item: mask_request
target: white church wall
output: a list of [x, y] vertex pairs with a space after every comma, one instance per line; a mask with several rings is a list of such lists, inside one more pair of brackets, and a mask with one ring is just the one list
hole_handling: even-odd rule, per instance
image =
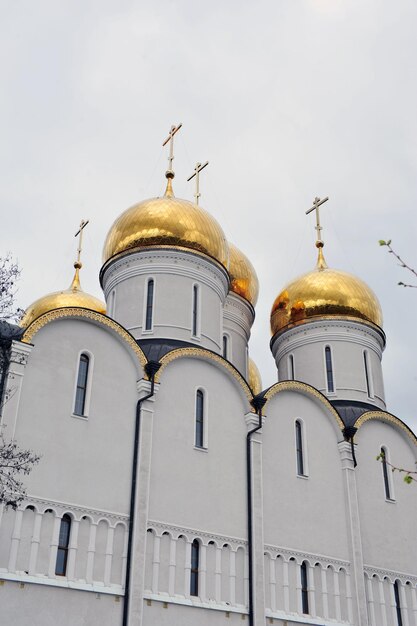
[[122, 609], [123, 604], [119, 596], [85, 592], [66, 588], [52, 588], [46, 585], [14, 582], [7, 580], [0, 586], [1, 624], [21, 626], [25, 624], [33, 624], [33, 626], [56, 626], [57, 622], [61, 626], [90, 626], [95, 623], [101, 626], [112, 626], [121, 623]]
[[[266, 544], [297, 549], [344, 559], [348, 559], [348, 546], [346, 536], [346, 519], [343, 480], [337, 442], [343, 438], [338, 426], [317, 401], [298, 392], [282, 391], [268, 401], [265, 407], [266, 419], [262, 430], [263, 466], [264, 535]], [[303, 420], [305, 439], [305, 452], [308, 459], [308, 477], [297, 476], [295, 425], [297, 417]]]
[[[115, 319], [131, 332], [135, 338], [167, 338], [196, 343], [217, 352], [221, 352], [221, 331], [222, 307], [228, 290], [228, 277], [224, 269], [203, 256], [172, 249], [154, 249], [131, 254], [127, 257], [115, 261], [104, 274], [103, 285], [106, 300], [115, 298], [117, 304], [115, 310]], [[154, 282], [152, 328], [147, 331], [145, 322], [146, 316], [147, 282], [151, 278]], [[197, 334], [193, 335], [193, 288], [195, 284], [198, 288], [198, 309]]]
[[[21, 445], [29, 447], [43, 456], [26, 481], [28, 492], [60, 501], [64, 497], [70, 503], [120, 512], [128, 512], [132, 447], [136, 402], [136, 380], [140, 374], [126, 346], [106, 329], [85, 321], [66, 319], [52, 322], [40, 330], [34, 337], [34, 346], [24, 377], [15, 434]], [[88, 417], [73, 416], [74, 402], [79, 356], [82, 350], [94, 355], [94, 367], [91, 375], [91, 394]]]
[[413, 486], [404, 483], [402, 475], [388, 471], [392, 486], [392, 501], [386, 499], [382, 463], [375, 460], [383, 445], [387, 448], [391, 462], [397, 466], [414, 469], [417, 456], [417, 448], [403, 431], [394, 425], [378, 420], [371, 420], [364, 423], [356, 434], [358, 466], [355, 471], [357, 483], [364, 561], [366, 565], [417, 575], [417, 548], [415, 531], [417, 498], [417, 493]]
[[[161, 375], [161, 383], [156, 402], [153, 428], [150, 503], [149, 515], [150, 519], [234, 537], [246, 537], [246, 428], [244, 416], [249, 409], [249, 404], [237, 382], [221, 368], [209, 362], [193, 358], [181, 358], [168, 365]], [[204, 394], [207, 437], [204, 449], [195, 447], [195, 427], [196, 391], [201, 388]]]

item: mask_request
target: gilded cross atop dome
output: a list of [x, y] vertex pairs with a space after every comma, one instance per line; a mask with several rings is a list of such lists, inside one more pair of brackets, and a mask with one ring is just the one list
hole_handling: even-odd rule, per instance
[[70, 288], [74, 290], [80, 289], [79, 271], [82, 267], [81, 259], [82, 245], [83, 233], [84, 229], [88, 224], [90, 220], [82, 220], [80, 224], [79, 228], [74, 237], [79, 237], [78, 242], [77, 254], [77, 258], [74, 264], [75, 274]]
[[199, 190], [199, 176], [200, 172], [210, 163], [207, 160], [202, 166], [202, 164], [198, 162], [195, 167], [194, 173], [187, 179], [187, 182], [191, 181], [195, 176], [196, 180], [196, 184], [194, 198], [195, 196], [195, 204], [198, 205], [201, 194]]
[[165, 140], [162, 145], [163, 147], [169, 143], [168, 168], [166, 172], [166, 177], [171, 180], [175, 175], [173, 170], [174, 150], [174, 138], [175, 134], [179, 131], [182, 126], [182, 122], [176, 126], [172, 125], [168, 136]]
[[317, 234], [316, 246], [318, 249], [318, 254], [317, 269], [321, 270], [328, 268], [324, 258], [322, 250], [324, 243], [321, 237], [322, 225], [321, 227], [320, 218], [319, 207], [329, 200], [329, 196], [322, 199], [316, 197], [313, 202], [313, 206], [306, 211], [306, 216], [313, 211], [316, 211], [316, 227], [315, 227]]

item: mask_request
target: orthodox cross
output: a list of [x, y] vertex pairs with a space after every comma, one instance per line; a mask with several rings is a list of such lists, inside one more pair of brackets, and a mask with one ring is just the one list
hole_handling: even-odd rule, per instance
[[173, 176], [173, 162], [174, 156], [173, 152], [174, 136], [182, 126], [182, 122], [176, 126], [173, 125], [167, 138], [162, 144], [163, 148], [169, 141], [170, 145], [170, 148], [168, 160], [169, 165], [168, 166], [167, 175], [169, 172], [171, 179]]
[[323, 244], [321, 237], [321, 232], [322, 228], [320, 222], [319, 207], [327, 201], [329, 200], [329, 196], [323, 199], [316, 197], [314, 200], [313, 205], [310, 209], [306, 211], [306, 215], [310, 213], [315, 210], [316, 212], [316, 227], [315, 227], [317, 234], [317, 244]]
[[82, 249], [82, 245], [83, 231], [89, 222], [89, 220], [84, 221], [83, 219], [80, 224], [79, 230], [76, 232], [75, 237], [79, 237], [78, 247], [77, 252], [77, 258], [76, 265], [78, 265], [78, 268], [81, 268], [81, 261], [80, 261]]
[[203, 164], [199, 163], [196, 164], [194, 173], [187, 179], [187, 182], [192, 180], [195, 176], [196, 180], [196, 190], [194, 195], [195, 199], [195, 204], [198, 205], [200, 196], [201, 196], [199, 189], [199, 175], [202, 170], [210, 163], [208, 161]]

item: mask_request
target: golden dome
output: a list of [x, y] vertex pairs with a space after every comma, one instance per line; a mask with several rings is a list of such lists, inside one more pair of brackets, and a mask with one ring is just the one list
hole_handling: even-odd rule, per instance
[[247, 257], [235, 246], [229, 242], [230, 258], [230, 264], [229, 269], [231, 290], [248, 301], [255, 307], [258, 298], [259, 290], [259, 282], [254, 267]]
[[103, 259], [104, 263], [113, 257], [124, 252], [150, 246], [169, 246], [192, 249], [213, 258], [228, 269], [229, 265], [229, 248], [224, 234], [220, 226], [214, 218], [202, 208], [189, 201], [175, 198], [172, 188], [171, 178], [173, 174], [168, 172], [168, 181], [166, 191], [163, 197], [154, 198], [140, 202], [132, 206], [119, 216], [111, 227], [107, 236], [103, 251]]
[[75, 270], [74, 277], [70, 287], [66, 290], [51, 293], [37, 300], [27, 308], [25, 314], [20, 322], [20, 326], [26, 328], [36, 319], [45, 313], [57, 309], [71, 307], [79, 307], [89, 309], [104, 314], [106, 313], [106, 307], [104, 303], [95, 297], [84, 292], [81, 289], [79, 277], [79, 270], [82, 264], [77, 262], [74, 264]]
[[317, 318], [346, 318], [369, 322], [381, 327], [383, 322], [380, 304], [375, 294], [362, 280], [348, 273], [328, 268], [325, 262], [321, 247], [319, 247], [319, 253], [318, 262], [315, 270], [299, 277], [290, 283], [283, 289], [274, 302], [271, 312], [271, 330], [273, 335], [287, 327], [299, 324]]
[[254, 395], [259, 394], [262, 390], [262, 382], [260, 373], [254, 361], [249, 357], [248, 362], [248, 382], [251, 389]]

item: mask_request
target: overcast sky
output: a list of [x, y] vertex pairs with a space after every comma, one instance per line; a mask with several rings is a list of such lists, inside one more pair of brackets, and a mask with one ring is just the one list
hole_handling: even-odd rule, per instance
[[249, 256], [258, 273], [261, 287], [250, 351], [261, 371], [265, 387], [276, 381], [276, 370], [269, 348], [269, 314], [274, 298], [290, 279], [315, 267], [314, 216], [304, 216], [316, 195], [331, 197], [321, 211], [327, 264], [358, 275], [378, 294], [384, 314], [387, 345], [383, 361], [388, 409], [417, 429], [416, 323], [417, 290], [400, 288], [396, 282], [410, 279], [377, 242], [388, 237], [409, 262], [417, 266], [416, 234], [417, 166], [417, 5], [414, 0], [325, 0], [197, 1], [57, 0], [0, 0], [1, 141], [0, 146], [0, 254], [10, 250], [23, 268], [18, 299], [23, 308], [43, 294], [69, 286], [77, 242], [73, 236], [81, 219], [91, 219], [86, 231], [82, 276], [83, 289], [102, 296], [98, 280], [104, 238], [114, 219], [134, 202], [163, 193], [167, 154], [161, 145], [172, 123], [184, 123], [175, 146], [175, 195], [192, 199], [193, 184], [185, 182], [197, 161], [211, 161], [201, 177], [202, 205], [219, 220], [228, 238]]

